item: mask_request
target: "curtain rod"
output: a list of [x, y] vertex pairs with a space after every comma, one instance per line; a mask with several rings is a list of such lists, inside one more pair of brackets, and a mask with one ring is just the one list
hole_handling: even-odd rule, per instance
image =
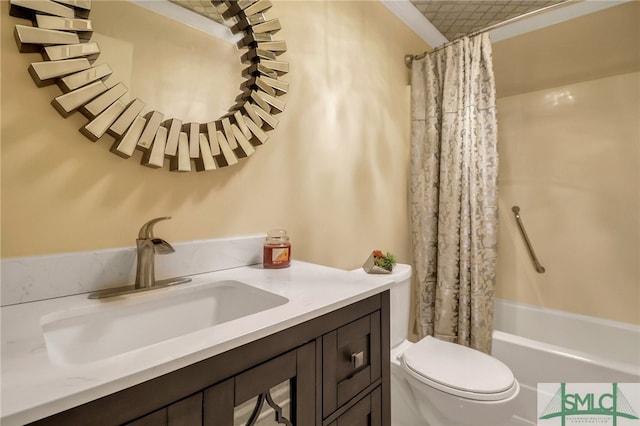
[[407, 54], [404, 56], [405, 66], [410, 67], [414, 59], [417, 60], [424, 58], [427, 54], [435, 52], [453, 44], [465, 37], [472, 37], [477, 35], [503, 26], [538, 14], [544, 13], [552, 9], [557, 8], [562, 6], [566, 6], [570, 3], [575, 3], [575, 0], [564, 0], [563, 2], [552, 5], [523, 14], [488, 26], [478, 30], [473, 31], [470, 33], [447, 42], [429, 51], [426, 51], [420, 54], [412, 55], [414, 54]]

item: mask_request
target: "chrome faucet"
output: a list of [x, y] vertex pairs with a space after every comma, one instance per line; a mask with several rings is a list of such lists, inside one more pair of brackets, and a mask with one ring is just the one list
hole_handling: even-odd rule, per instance
[[171, 219], [171, 217], [159, 217], [146, 222], [140, 229], [136, 240], [137, 252], [137, 262], [135, 284], [131, 285], [104, 290], [92, 293], [88, 297], [92, 299], [108, 297], [140, 292], [163, 287], [190, 282], [191, 278], [180, 277], [167, 279], [156, 281], [155, 276], [155, 254], [169, 254], [176, 251], [168, 242], [163, 239], [154, 237], [153, 232], [153, 226], [160, 221]]

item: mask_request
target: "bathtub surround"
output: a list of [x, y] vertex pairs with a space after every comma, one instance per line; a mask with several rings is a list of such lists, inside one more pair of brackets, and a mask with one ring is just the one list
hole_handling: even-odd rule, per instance
[[440, 339], [465, 345], [489, 353], [491, 344], [495, 266], [497, 251], [497, 133], [495, 88], [490, 37], [485, 33], [471, 38], [467, 37], [412, 62], [412, 119], [410, 203], [413, 255], [418, 306], [417, 323], [419, 336], [432, 335]]
[[[504, 220], [500, 220], [496, 296], [517, 302], [640, 325], [640, 142], [638, 119], [640, 112], [640, 71], [586, 81], [500, 98], [498, 104], [501, 168], [500, 214]], [[526, 214], [527, 231], [534, 242], [537, 257], [547, 270], [543, 275], [535, 272], [510, 210], [517, 203]]]
[[[496, 270], [496, 297], [520, 303], [637, 325], [640, 321], [640, 152], [640, 49], [640, 2], [634, 1], [493, 44], [494, 68], [496, 74], [500, 165], [500, 197], [499, 254]], [[545, 273], [536, 274], [510, 209], [515, 205], [521, 206], [527, 229]]]

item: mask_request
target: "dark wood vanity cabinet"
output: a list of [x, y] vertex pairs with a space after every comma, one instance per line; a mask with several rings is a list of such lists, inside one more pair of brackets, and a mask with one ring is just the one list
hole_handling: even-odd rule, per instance
[[324, 335], [322, 339], [322, 347], [323, 385], [322, 389], [323, 399], [323, 417], [326, 418], [357, 395], [375, 385], [381, 377], [381, 360], [380, 341], [380, 310], [360, 318]]
[[[200, 426], [233, 426], [238, 406], [275, 406], [268, 414], [272, 417], [269, 423], [324, 426], [390, 426], [390, 404], [389, 291], [387, 291], [250, 343], [151, 380], [35, 422], [34, 425], [63, 425]], [[285, 389], [286, 409], [273, 399], [272, 390]], [[242, 424], [251, 424], [251, 415], [246, 418]]]
[[170, 426], [187, 425], [200, 425], [223, 426], [234, 425], [234, 407], [254, 397], [262, 398], [262, 405], [273, 387], [289, 380], [290, 400], [295, 402], [295, 411], [284, 417], [288, 420], [295, 418], [297, 424], [313, 424], [315, 372], [315, 342], [311, 342], [270, 360], [186, 398], [148, 414], [127, 424], [131, 426], [145, 426], [166, 425]]

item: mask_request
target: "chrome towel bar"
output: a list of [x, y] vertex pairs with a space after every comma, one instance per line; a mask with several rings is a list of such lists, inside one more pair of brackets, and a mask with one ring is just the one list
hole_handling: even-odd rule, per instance
[[540, 263], [537, 258], [531, 243], [528, 237], [525, 229], [519, 214], [520, 208], [517, 206], [513, 206], [512, 210], [515, 216], [516, 221], [521, 234], [524, 240], [534, 265], [535, 269], [538, 273], [544, 273], [545, 269]]

